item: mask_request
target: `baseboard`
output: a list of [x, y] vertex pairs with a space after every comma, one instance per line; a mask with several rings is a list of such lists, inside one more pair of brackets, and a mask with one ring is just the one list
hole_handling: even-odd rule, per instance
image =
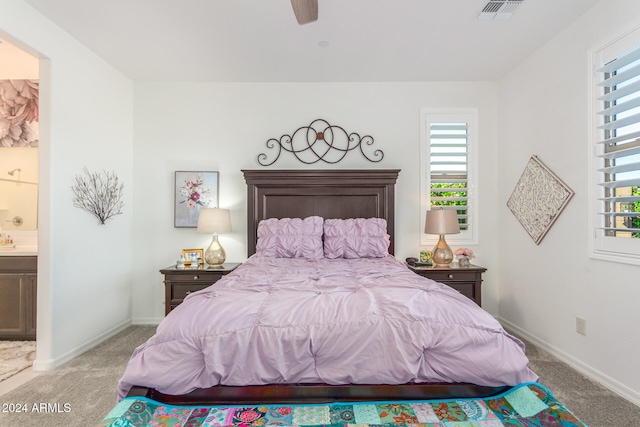
[[132, 324], [131, 320], [127, 320], [114, 327], [85, 343], [67, 352], [59, 357], [53, 359], [43, 360], [36, 359], [33, 364], [33, 371], [45, 371], [52, 370], [61, 365], [71, 360], [103, 342], [121, 332]]
[[132, 319], [132, 324], [135, 325], [159, 325], [162, 320], [164, 319], [164, 317], [158, 318], [153, 318], [151, 317], [147, 318], [143, 317], [141, 318], [136, 318]]
[[640, 407], [640, 393], [628, 387], [614, 379], [599, 371], [552, 345], [531, 334], [512, 323], [498, 316], [497, 319], [503, 326], [506, 330], [524, 338], [563, 362], [587, 377], [595, 381], [634, 404]]

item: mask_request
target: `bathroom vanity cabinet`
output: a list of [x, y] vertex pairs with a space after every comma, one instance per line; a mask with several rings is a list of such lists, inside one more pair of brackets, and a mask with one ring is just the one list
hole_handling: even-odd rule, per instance
[[36, 326], [37, 276], [37, 256], [0, 256], [0, 340], [36, 340]]

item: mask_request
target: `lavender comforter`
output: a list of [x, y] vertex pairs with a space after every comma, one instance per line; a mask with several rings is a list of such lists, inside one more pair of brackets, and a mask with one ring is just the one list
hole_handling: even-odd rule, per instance
[[217, 385], [253, 385], [283, 383], [374, 384], [398, 384], [410, 382], [465, 382], [488, 386], [513, 385], [539, 379], [529, 368], [522, 343], [505, 332], [496, 320], [470, 300], [449, 287], [414, 274], [392, 256], [375, 259], [323, 259], [318, 260], [270, 258], [255, 256], [210, 287], [190, 295], [162, 321], [154, 336], [135, 350], [118, 385], [119, 398], [124, 397], [132, 385], [151, 387], [168, 394], [185, 394], [196, 388], [206, 388]]

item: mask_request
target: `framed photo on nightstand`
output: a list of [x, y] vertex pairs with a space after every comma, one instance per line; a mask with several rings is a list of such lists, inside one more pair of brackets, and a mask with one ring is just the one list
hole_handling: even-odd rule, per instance
[[199, 266], [204, 264], [204, 249], [183, 249], [182, 254], [185, 260], [185, 266], [187, 267], [191, 266], [191, 265], [194, 260], [198, 260]]

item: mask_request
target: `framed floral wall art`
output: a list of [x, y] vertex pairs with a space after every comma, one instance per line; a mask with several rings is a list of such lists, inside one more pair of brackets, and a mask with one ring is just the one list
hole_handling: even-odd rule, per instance
[[197, 227], [199, 213], [201, 208], [213, 208], [218, 207], [219, 176], [218, 172], [190, 171], [176, 171], [175, 176], [174, 195], [175, 193], [174, 212], [174, 227], [179, 228], [193, 228]]
[[27, 80], [13, 79], [11, 80], [0, 80], [0, 147], [38, 147], [39, 141], [39, 80]]
[[540, 243], [574, 194], [573, 190], [569, 187], [534, 155], [529, 160], [507, 203], [507, 206], [536, 244]]

